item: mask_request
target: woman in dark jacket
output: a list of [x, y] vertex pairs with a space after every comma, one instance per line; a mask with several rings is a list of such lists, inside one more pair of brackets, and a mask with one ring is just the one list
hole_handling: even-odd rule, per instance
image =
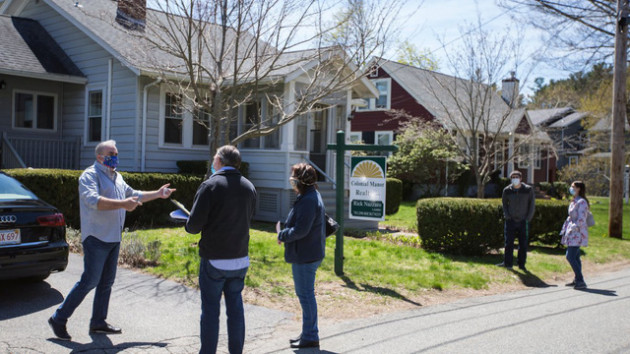
[[316, 272], [325, 255], [325, 211], [322, 199], [316, 187], [317, 173], [313, 167], [303, 162], [292, 166], [290, 181], [293, 188], [297, 194], [297, 198], [286, 220], [285, 228], [281, 230], [277, 224], [278, 242], [285, 244], [285, 261], [292, 264], [292, 271], [296, 295], [299, 299], [302, 310], [302, 333], [297, 338], [289, 340], [292, 348], [319, 347], [319, 340], [317, 320], [317, 306], [314, 289]]

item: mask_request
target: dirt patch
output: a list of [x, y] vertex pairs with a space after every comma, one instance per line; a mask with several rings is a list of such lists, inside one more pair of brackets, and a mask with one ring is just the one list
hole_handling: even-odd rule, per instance
[[[479, 290], [463, 288], [441, 290], [425, 289], [415, 292], [401, 292], [397, 290], [356, 288], [352, 289], [342, 282], [328, 282], [316, 284], [316, 294], [318, 305], [319, 316], [324, 320], [336, 322], [344, 320], [369, 317], [375, 315], [452, 302], [463, 298], [493, 295], [527, 289], [532, 287], [522, 284], [515, 275], [513, 283], [491, 283], [488, 289]], [[300, 305], [292, 289], [287, 289], [286, 294], [280, 295], [267, 293], [257, 289], [245, 288], [243, 295], [246, 303], [294, 313], [298, 318], [301, 313]], [[587, 283], [588, 278], [618, 270], [630, 266], [630, 261], [625, 260], [602, 264], [592, 263], [584, 259], [583, 268]], [[555, 276], [551, 279], [545, 279], [544, 283], [551, 285], [562, 285], [572, 279], [573, 272]]]

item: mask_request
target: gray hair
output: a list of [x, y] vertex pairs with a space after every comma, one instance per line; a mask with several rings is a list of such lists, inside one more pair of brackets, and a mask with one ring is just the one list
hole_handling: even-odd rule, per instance
[[235, 168], [239, 168], [241, 163], [241, 158], [239, 150], [235, 146], [229, 145], [225, 145], [217, 149], [216, 156], [218, 156], [222, 164], [226, 166], [230, 166]]
[[108, 147], [112, 147], [116, 148], [116, 141], [111, 139], [99, 143], [95, 148], [95, 154], [97, 155], [101, 155], [107, 146]]

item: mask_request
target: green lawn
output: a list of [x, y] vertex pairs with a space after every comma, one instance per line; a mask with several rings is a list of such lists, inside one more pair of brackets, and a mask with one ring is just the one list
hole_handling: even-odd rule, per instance
[[386, 221], [381, 224], [388, 227], [393, 227], [399, 230], [406, 231], [417, 232], [417, 219], [415, 205], [416, 207], [416, 201], [402, 201], [397, 213], [392, 215], [386, 215], [385, 220]]
[[[318, 283], [332, 282], [380, 295], [397, 297], [427, 289], [442, 289], [461, 288], [482, 289], [489, 288], [494, 283], [507, 283], [520, 282], [533, 286], [544, 285], [544, 280], [558, 276], [565, 277], [570, 271], [562, 249], [532, 245], [528, 259], [529, 274], [516, 270], [512, 272], [493, 266], [503, 259], [499, 254], [480, 257], [458, 257], [426, 252], [420, 248], [397, 243], [390, 238], [378, 234], [363, 239], [345, 238], [344, 277], [334, 275], [334, 254], [335, 240], [334, 235], [327, 240], [327, 255], [318, 274]], [[293, 290], [290, 266], [284, 262], [283, 247], [277, 244], [272, 224], [256, 223], [252, 229], [250, 248], [251, 266], [246, 279], [247, 286], [272, 295], [284, 295]], [[161, 253], [158, 265], [144, 269], [148, 272], [194, 285], [197, 280], [198, 264], [197, 245], [199, 235], [189, 235], [180, 227], [136, 231], [137, 236], [147, 241], [159, 240]], [[585, 248], [585, 261], [599, 263], [630, 259], [630, 235], [626, 232], [623, 240], [607, 238], [608, 198], [591, 198], [592, 208], [597, 223], [590, 231], [590, 247]], [[409, 230], [415, 228], [415, 203], [403, 203], [398, 214], [387, 217], [385, 223]], [[630, 214], [626, 205], [624, 228], [628, 231], [630, 224]], [[588, 278], [589, 270], [585, 265], [585, 273]]]

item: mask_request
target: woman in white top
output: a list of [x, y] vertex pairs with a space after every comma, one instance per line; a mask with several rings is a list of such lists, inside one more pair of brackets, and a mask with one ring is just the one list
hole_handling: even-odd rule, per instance
[[576, 289], [583, 289], [587, 287], [583, 277], [580, 256], [580, 247], [586, 247], [588, 244], [588, 234], [587, 219], [590, 203], [586, 197], [585, 184], [580, 181], [576, 181], [571, 184], [569, 192], [573, 197], [568, 209], [568, 216], [563, 225], [561, 232], [562, 238], [561, 243], [567, 246], [566, 257], [572, 268], [575, 274], [574, 281], [565, 285], [572, 286]]

